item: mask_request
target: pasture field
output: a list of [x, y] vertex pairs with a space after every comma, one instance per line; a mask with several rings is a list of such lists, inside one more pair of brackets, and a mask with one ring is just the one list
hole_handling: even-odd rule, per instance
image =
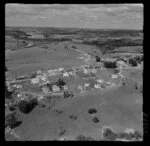
[[[6, 79], [9, 84], [5, 88], [9, 94], [5, 97], [6, 125], [5, 132], [10, 128], [10, 132], [6, 132], [5, 137], [6, 141], [17, 140], [24, 141], [58, 140], [63, 137], [69, 138], [66, 140], [76, 140], [77, 135], [89, 136], [98, 141], [105, 140], [102, 135], [102, 130], [104, 126], [109, 126], [117, 133], [124, 132], [127, 128], [137, 130], [143, 137], [143, 59], [138, 59], [137, 67], [120, 59], [123, 63], [119, 65], [115, 67], [111, 67], [116, 61], [107, 61], [107, 59], [114, 60], [114, 53], [120, 53], [118, 56], [127, 59], [122, 53], [129, 53], [129, 57], [134, 59], [133, 55], [143, 54], [142, 37], [142, 31], [120, 30], [95, 30], [68, 28], [25, 28], [21, 27], [15, 28], [6, 27], [5, 54], [5, 65]], [[61, 68], [65, 69], [58, 75], [47, 75], [48, 70], [52, 70]], [[47, 79], [50, 83], [31, 83], [31, 79]], [[41, 88], [46, 86], [52, 92], [50, 93], [44, 92]], [[23, 85], [23, 87], [13, 87], [13, 90], [9, 89], [14, 85]], [[20, 76], [27, 76], [27, 79], [16, 79]], [[106, 84], [113, 83], [112, 87], [107, 88]], [[32, 97], [30, 100], [20, 99], [24, 97]], [[105, 63], [109, 63], [110, 67], [105, 67]], [[41, 100], [37, 102], [37, 97], [41, 96]], [[98, 79], [103, 81], [103, 83], [98, 83]], [[34, 100], [32, 104], [26, 102]], [[118, 77], [111, 78], [114, 74]], [[19, 93], [24, 95], [18, 97]], [[74, 41], [76, 39], [81, 41], [80, 42]], [[16, 124], [15, 118], [19, 121]], [[124, 67], [123, 62], [128, 67]], [[11, 119], [11, 115], [16, 116]], [[114, 73], [116, 68], [118, 72]], [[95, 58], [99, 56], [99, 60]], [[38, 71], [42, 73], [36, 73]]]

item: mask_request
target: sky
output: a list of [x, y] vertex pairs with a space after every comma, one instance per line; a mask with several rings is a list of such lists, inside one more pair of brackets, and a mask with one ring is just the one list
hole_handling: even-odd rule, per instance
[[25, 27], [23, 26], [42, 27], [70, 27], [81, 28], [102, 29], [143, 29], [143, 4], [19, 4], [15, 3], [13, 4], [6, 4], [5, 7], [5, 22], [6, 26], [20, 26]]

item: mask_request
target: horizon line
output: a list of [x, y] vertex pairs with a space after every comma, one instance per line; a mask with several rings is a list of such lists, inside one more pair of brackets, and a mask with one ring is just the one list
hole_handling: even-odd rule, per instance
[[18, 25], [14, 26], [6, 26], [5, 24], [5, 27], [18, 27], [31, 28], [35, 28], [33, 27], [38, 28], [54, 28], [59, 29], [57, 28], [66, 29], [83, 29], [96, 30], [100, 29], [98, 30], [102, 29], [101, 30], [103, 29], [104, 30], [142, 30], [143, 32], [143, 28], [141, 29], [136, 29], [130, 28], [132, 29], [128, 28], [94, 28], [80, 27], [62, 27], [48, 26], [16, 26]]

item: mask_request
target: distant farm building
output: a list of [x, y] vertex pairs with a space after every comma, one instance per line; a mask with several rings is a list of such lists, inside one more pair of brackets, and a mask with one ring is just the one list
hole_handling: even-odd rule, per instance
[[69, 77], [69, 74], [67, 72], [62, 75], [65, 77]]
[[56, 92], [60, 91], [60, 89], [57, 85], [53, 85], [52, 87], [52, 91]]

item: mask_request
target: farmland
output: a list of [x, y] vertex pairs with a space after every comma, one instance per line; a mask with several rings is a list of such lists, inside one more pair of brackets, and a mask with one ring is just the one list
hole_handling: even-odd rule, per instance
[[[112, 128], [117, 135], [126, 130], [127, 128], [139, 132], [139, 137], [132, 136], [132, 138], [126, 140], [141, 140], [143, 136], [143, 113], [142, 109], [143, 103], [143, 32], [139, 30], [105, 30], [101, 29], [95, 30], [90, 29], [62, 28], [44, 28], [22, 27], [6, 27], [5, 30], [5, 60], [6, 85], [5, 106], [6, 119], [5, 126], [5, 139], [9, 141], [14, 140], [58, 140], [62, 139], [69, 140], [76, 140], [78, 135], [96, 140], [106, 140], [102, 132], [103, 127], [107, 126]], [[92, 114], [87, 113], [90, 108], [95, 108], [96, 112]], [[13, 106], [14, 110], [10, 110]], [[15, 114], [15, 118], [10, 118], [14, 116]]]

